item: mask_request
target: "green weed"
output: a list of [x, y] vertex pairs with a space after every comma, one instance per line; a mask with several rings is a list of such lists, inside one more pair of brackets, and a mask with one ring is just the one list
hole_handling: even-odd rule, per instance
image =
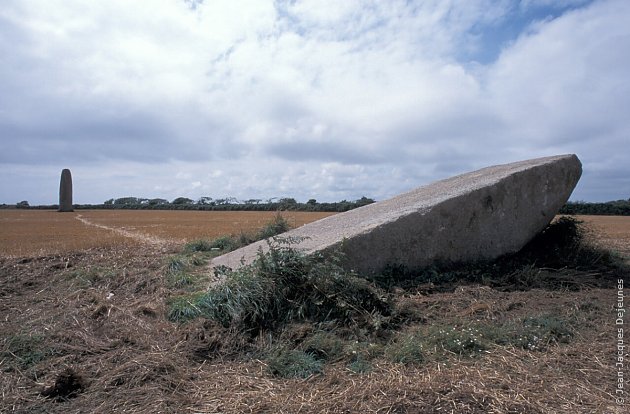
[[187, 272], [189, 266], [190, 260], [183, 256], [175, 256], [168, 259], [166, 267], [166, 277], [167, 285], [172, 288], [185, 288], [194, 285], [196, 278]]
[[191, 241], [184, 246], [184, 252], [190, 253], [195, 252], [207, 252], [212, 251], [216, 247], [214, 242], [209, 241], [204, 239], [199, 240]]
[[218, 249], [224, 252], [231, 251], [243, 246], [240, 240], [234, 236], [223, 236], [216, 239], [211, 242], [211, 249]]
[[176, 273], [184, 271], [187, 267], [188, 265], [187, 261], [184, 257], [180, 256], [177, 256], [169, 258], [167, 265], [167, 271], [170, 273]]
[[424, 338], [425, 347], [434, 349], [437, 352], [443, 351], [460, 356], [467, 356], [471, 357], [485, 351], [489, 348], [488, 338], [485, 337], [483, 329], [479, 327], [467, 327], [463, 328], [453, 327], [430, 327]]
[[368, 373], [368, 372], [372, 371], [373, 367], [370, 361], [367, 360], [359, 354], [352, 359], [350, 363], [347, 364], [347, 368], [351, 371], [358, 374]]
[[289, 230], [290, 226], [288, 222], [279, 212], [272, 220], [254, 234], [242, 233], [235, 235], [228, 235], [220, 237], [210, 241], [202, 239], [190, 242], [185, 246], [184, 251], [188, 253], [195, 252], [202, 252], [219, 251], [223, 253], [235, 250], [257, 241], [273, 237], [281, 234]]
[[179, 296], [171, 298], [167, 301], [167, 306], [168, 310], [167, 317], [170, 321], [177, 322], [185, 322], [196, 318], [202, 314], [198, 304], [200, 294], [192, 294], [190, 295]]
[[277, 236], [289, 230], [290, 229], [290, 225], [286, 219], [278, 212], [271, 221], [264, 226], [256, 235], [256, 240], [261, 240]]
[[415, 365], [422, 364], [425, 360], [425, 350], [422, 338], [418, 332], [413, 332], [400, 336], [386, 346], [385, 351], [386, 357], [391, 361], [397, 363], [409, 365]]
[[347, 324], [360, 322], [370, 325], [374, 315], [390, 313], [389, 306], [365, 280], [342, 268], [338, 260], [325, 258], [318, 254], [307, 256], [292, 246], [299, 241], [294, 240], [276, 239], [270, 243], [269, 252], [260, 254], [252, 264], [235, 270], [219, 269], [220, 276], [224, 279], [223, 283], [213, 287], [201, 295], [198, 303], [202, 316], [218, 321], [224, 326], [239, 327], [243, 329], [267, 329], [286, 322], [305, 320], [324, 321], [335, 320]]
[[344, 341], [332, 332], [328, 332], [320, 331], [309, 337], [301, 344], [301, 347], [306, 353], [314, 355], [318, 359], [328, 361], [341, 360], [344, 356]]
[[3, 359], [7, 358], [9, 362], [8, 368], [16, 367], [20, 369], [26, 369], [31, 367], [51, 356], [55, 354], [55, 349], [45, 344], [46, 339], [43, 335], [33, 334], [19, 334], [6, 337], [4, 341], [4, 345], [0, 355]]
[[566, 321], [550, 315], [544, 315], [536, 317], [525, 318], [522, 323], [522, 329], [519, 335], [515, 339], [514, 344], [530, 350], [544, 350], [550, 345], [570, 342], [573, 336], [573, 330]]
[[112, 281], [116, 277], [116, 273], [114, 270], [100, 267], [93, 267], [86, 269], [75, 269], [69, 273], [69, 277], [76, 280], [81, 287], [91, 287], [102, 284], [106, 284]]
[[185, 272], [169, 272], [167, 275], [167, 282], [169, 287], [176, 288], [184, 288], [194, 286], [197, 280], [198, 279], [194, 276]]
[[321, 373], [323, 368], [323, 363], [313, 355], [299, 350], [282, 348], [271, 354], [266, 360], [270, 373], [281, 378], [307, 378], [315, 374]]
[[572, 322], [567, 319], [562, 319], [552, 315], [545, 314], [537, 316], [528, 317], [520, 321], [510, 321], [498, 326], [487, 326], [483, 327], [486, 333], [485, 337], [498, 345], [503, 346], [513, 346], [533, 351], [544, 351], [550, 346], [569, 343], [573, 337], [575, 333]]

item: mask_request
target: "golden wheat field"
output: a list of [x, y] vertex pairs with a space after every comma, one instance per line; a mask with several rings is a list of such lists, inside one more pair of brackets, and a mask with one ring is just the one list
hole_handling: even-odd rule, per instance
[[577, 216], [591, 231], [594, 240], [602, 246], [617, 252], [630, 256], [630, 217], [626, 216], [592, 216], [585, 215], [581, 216]]
[[[180, 243], [203, 238], [211, 239], [225, 235], [256, 231], [274, 218], [277, 212], [250, 212], [173, 211], [101, 210], [80, 210], [70, 213], [61, 213], [50, 210], [0, 210], [0, 256], [9, 257], [53, 254], [96, 247], [143, 243], [159, 244]], [[311, 212], [281, 212], [293, 228], [328, 216], [335, 213]]]

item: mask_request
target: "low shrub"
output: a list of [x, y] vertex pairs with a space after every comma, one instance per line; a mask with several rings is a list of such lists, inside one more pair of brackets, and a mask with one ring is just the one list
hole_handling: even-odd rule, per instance
[[288, 221], [278, 212], [271, 221], [265, 225], [262, 229], [257, 232], [255, 239], [257, 240], [261, 240], [277, 236], [283, 233], [288, 231], [291, 227]]
[[203, 239], [195, 240], [188, 243], [184, 246], [184, 251], [189, 253], [194, 252], [206, 252], [210, 251], [215, 247], [213, 242]]
[[303, 320], [320, 321], [338, 321], [344, 324], [376, 325], [372, 322], [373, 316], [390, 314], [390, 306], [367, 281], [341, 267], [339, 258], [326, 258], [318, 254], [306, 255], [293, 246], [300, 241], [277, 238], [270, 242], [270, 247], [267, 253], [260, 253], [255, 261], [250, 265], [234, 270], [224, 268], [217, 271], [225, 281], [211, 288], [196, 298], [195, 304], [199, 309], [202, 316], [218, 321], [224, 326], [232, 326], [244, 329], [267, 329], [286, 322]]

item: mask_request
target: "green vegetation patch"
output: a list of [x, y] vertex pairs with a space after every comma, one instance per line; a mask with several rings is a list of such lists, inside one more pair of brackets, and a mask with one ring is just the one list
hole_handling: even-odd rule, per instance
[[221, 254], [238, 249], [254, 242], [276, 236], [290, 230], [290, 224], [279, 212], [274, 218], [258, 231], [252, 234], [242, 233], [234, 235], [227, 235], [211, 240], [202, 239], [189, 242], [183, 248], [184, 253], [207, 252], [214, 252], [217, 254]]
[[495, 334], [494, 341], [500, 345], [509, 345], [533, 351], [544, 351], [550, 346], [569, 343], [574, 336], [575, 330], [570, 320], [551, 315], [545, 314], [526, 318], [517, 323], [509, 323], [501, 327]]
[[345, 341], [332, 332], [321, 331], [313, 334], [303, 341], [300, 347], [307, 353], [313, 355], [319, 360], [334, 361], [343, 359], [346, 353], [345, 346]]
[[551, 346], [569, 343], [575, 334], [571, 321], [567, 318], [561, 318], [553, 315], [543, 314], [501, 324], [477, 323], [464, 326], [455, 326], [437, 325], [420, 327], [406, 333], [399, 334], [385, 346], [385, 354], [386, 358], [393, 362], [405, 364], [420, 364], [430, 359], [435, 360], [442, 360], [454, 357], [475, 358], [490, 352], [495, 348], [501, 346], [512, 346], [532, 351], [545, 351]]
[[188, 253], [199, 252], [207, 252], [211, 251], [215, 248], [215, 244], [211, 241], [203, 239], [195, 240], [188, 243], [184, 246], [184, 252]]
[[183, 322], [194, 319], [200, 316], [201, 312], [198, 303], [201, 293], [185, 295], [170, 298], [167, 302], [167, 307], [168, 311], [167, 316], [169, 320], [176, 322]]
[[415, 365], [422, 364], [425, 360], [425, 346], [420, 333], [418, 332], [413, 332], [401, 335], [387, 345], [385, 349], [385, 355], [387, 359], [393, 362], [408, 365]]
[[4, 338], [2, 350], [0, 352], [0, 358], [9, 360], [7, 366], [9, 370], [16, 369], [27, 369], [56, 354], [56, 352], [54, 348], [46, 344], [46, 336], [35, 334], [17, 334], [8, 336]]
[[242, 329], [269, 329], [288, 322], [304, 320], [315, 321], [338, 321], [343, 324], [371, 324], [372, 315], [387, 315], [391, 311], [390, 306], [367, 281], [341, 267], [339, 258], [325, 258], [321, 255], [307, 255], [292, 247], [299, 241], [277, 238], [270, 242], [270, 250], [266, 253], [261, 252], [252, 264], [235, 270], [219, 269], [220, 276], [224, 279], [222, 283], [194, 296], [188, 301], [197, 311], [188, 314], [202, 316], [216, 321], [226, 327], [230, 326]]
[[84, 288], [87, 288], [109, 283], [116, 277], [116, 273], [113, 269], [104, 268], [96, 266], [85, 269], [75, 269], [69, 272], [68, 277], [77, 281], [80, 286]]
[[283, 378], [305, 378], [322, 372], [323, 368], [323, 362], [315, 357], [314, 355], [300, 350], [282, 348], [271, 354], [266, 360], [269, 372], [273, 375]]
[[203, 275], [200, 271], [195, 272], [196, 269], [207, 264], [206, 258], [197, 254], [184, 254], [171, 257], [167, 260], [165, 276], [168, 288], [182, 289], [190, 291], [196, 290], [203, 281], [207, 280], [207, 276]]
[[440, 326], [436, 327], [429, 327], [424, 338], [425, 348], [434, 350], [437, 353], [442, 353], [473, 357], [489, 349], [491, 345], [489, 336], [484, 326], [477, 326], [459, 327], [451, 326], [449, 327]]
[[208, 275], [203, 272], [208, 262], [214, 257], [266, 238], [275, 236], [290, 229], [288, 221], [281, 214], [277, 214], [273, 219], [257, 232], [251, 235], [243, 233], [230, 236], [223, 236], [213, 240], [207, 240], [203, 239], [191, 241], [185, 245], [181, 253], [167, 259], [165, 273], [167, 286], [174, 289], [182, 289], [188, 291], [194, 291], [200, 288], [208, 279]]

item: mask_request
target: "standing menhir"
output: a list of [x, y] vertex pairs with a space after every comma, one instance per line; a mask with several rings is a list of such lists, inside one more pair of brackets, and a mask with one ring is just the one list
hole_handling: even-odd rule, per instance
[[63, 169], [61, 176], [60, 184], [59, 197], [59, 212], [73, 212], [72, 191], [72, 178], [71, 173], [69, 169]]

